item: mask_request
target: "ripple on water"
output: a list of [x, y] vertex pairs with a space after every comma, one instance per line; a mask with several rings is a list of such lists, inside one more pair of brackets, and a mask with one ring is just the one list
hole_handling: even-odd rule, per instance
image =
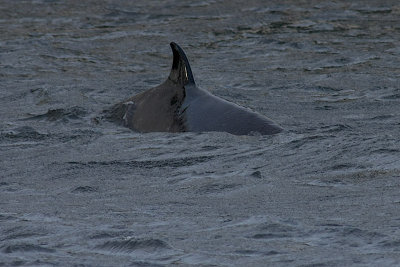
[[0, 139], [12, 139], [37, 140], [42, 140], [46, 138], [48, 134], [42, 134], [35, 130], [33, 127], [29, 126], [22, 126], [8, 132], [4, 132], [0, 134]]
[[148, 253], [157, 253], [164, 250], [170, 250], [171, 248], [167, 243], [159, 239], [140, 239], [131, 238], [124, 240], [119, 240], [107, 241], [102, 244], [97, 246], [97, 248], [113, 252], [120, 252], [129, 253], [134, 252], [138, 250], [144, 251]]
[[87, 186], [79, 186], [75, 188], [70, 192], [75, 193], [89, 193], [96, 192], [99, 190], [95, 187]]
[[347, 247], [357, 249], [364, 247], [370, 247], [372, 246], [379, 247], [380, 244], [384, 244], [387, 242], [382, 240], [388, 237], [375, 231], [370, 231], [351, 226], [345, 225], [324, 225], [320, 230], [313, 233], [313, 241], [320, 245], [326, 245], [328, 244], [343, 247]]
[[296, 236], [300, 235], [299, 234], [298, 230], [294, 227], [293, 226], [278, 222], [274, 222], [272, 223], [265, 223], [257, 228], [257, 233], [256, 233], [252, 236], [251, 237], [255, 239], [271, 239], [288, 238]]
[[209, 183], [204, 185], [203, 185], [198, 188], [197, 191], [198, 194], [225, 193], [226, 191], [230, 191], [242, 186], [241, 184], [229, 183]]
[[6, 253], [14, 253], [18, 252], [29, 253], [29, 252], [34, 253], [38, 252], [41, 253], [54, 253], [56, 250], [42, 246], [26, 243], [21, 243], [23, 244], [19, 244], [4, 246], [3, 248], [3, 252]]
[[215, 157], [213, 156], [200, 156], [196, 157], [175, 158], [162, 160], [125, 161], [96, 161], [92, 161], [85, 163], [72, 161], [67, 163], [72, 165], [87, 166], [120, 166], [132, 168], [145, 168], [168, 167], [178, 167], [189, 166], [195, 164], [205, 162]]
[[81, 119], [87, 115], [87, 110], [81, 107], [75, 106], [76, 107], [65, 108], [53, 109], [49, 109], [46, 113], [37, 115], [34, 115], [30, 117], [25, 119], [26, 120], [39, 120], [56, 121], [67, 122], [71, 120], [77, 120]]

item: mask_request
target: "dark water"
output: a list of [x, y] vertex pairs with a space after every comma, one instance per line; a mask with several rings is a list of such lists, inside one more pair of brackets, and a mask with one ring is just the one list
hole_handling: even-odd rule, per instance
[[[139, 1], [3, 1], [0, 7], [0, 265], [161, 266], [165, 265], [222, 266], [391, 266], [400, 264], [400, 70], [400, 4], [396, 1], [253, 1]], [[168, 75], [172, 58], [169, 41], [180, 43], [188, 55], [197, 84], [219, 96], [255, 110], [273, 119], [286, 129], [276, 136], [235, 136], [224, 133], [182, 134], [161, 133], [139, 134], [101, 119], [101, 111], [130, 96], [161, 83]]]

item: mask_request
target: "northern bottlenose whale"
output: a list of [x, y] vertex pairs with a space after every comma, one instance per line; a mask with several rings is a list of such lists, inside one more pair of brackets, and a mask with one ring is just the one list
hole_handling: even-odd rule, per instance
[[247, 135], [255, 133], [259, 133], [263, 135], [275, 134], [281, 132], [282, 128], [268, 118], [253, 111], [213, 95], [207, 91], [199, 88], [196, 86], [188, 60], [183, 50], [175, 42], [170, 43], [173, 54], [173, 61], [171, 71], [168, 78], [165, 82], [158, 86], [138, 94], [114, 106], [111, 111], [111, 117], [121, 122], [125, 126], [140, 132], [202, 132], [215, 131], [226, 132], [237, 135]]

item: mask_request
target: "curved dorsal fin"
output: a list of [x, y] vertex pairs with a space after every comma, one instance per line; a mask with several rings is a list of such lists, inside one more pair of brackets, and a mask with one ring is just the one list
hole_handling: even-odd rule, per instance
[[195, 84], [191, 69], [189, 63], [189, 62], [184, 52], [181, 48], [180, 46], [173, 42], [171, 42], [170, 45], [173, 52], [173, 62], [171, 70], [169, 77], [169, 79], [173, 81], [173, 82], [181, 85], [184, 86], [188, 84]]

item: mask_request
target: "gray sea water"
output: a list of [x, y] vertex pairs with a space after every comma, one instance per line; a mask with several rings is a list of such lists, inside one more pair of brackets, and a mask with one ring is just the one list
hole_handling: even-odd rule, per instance
[[[23, 1], [0, 0], [0, 266], [11, 266], [351, 266], [400, 266], [400, 5], [398, 1], [233, 1], [221, 0], [187, 1], [170, 0], [166, 1], [53, 1], [49, 0]], [[130, 96], [162, 83], [168, 76], [172, 61], [170, 41], [177, 42], [186, 51], [198, 86], [228, 100], [253, 109], [275, 120], [286, 130], [275, 136], [236, 136], [225, 133], [137, 133], [102, 119], [102, 111]]]

